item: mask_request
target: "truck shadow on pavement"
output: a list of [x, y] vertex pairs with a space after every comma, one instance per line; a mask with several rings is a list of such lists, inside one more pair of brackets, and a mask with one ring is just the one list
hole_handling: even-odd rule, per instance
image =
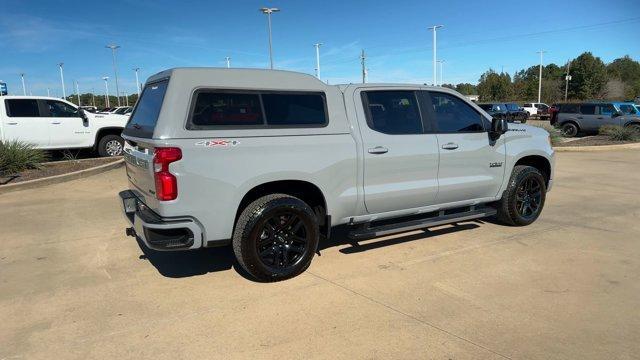
[[[191, 251], [175, 251], [165, 252], [149, 249], [138, 239], [138, 244], [143, 253], [139, 258], [143, 260], [148, 260], [157, 270], [163, 276], [171, 278], [182, 278], [229, 270], [233, 268], [237, 273], [248, 280], [255, 281], [237, 262], [231, 246], [208, 248]], [[334, 247], [350, 245], [338, 251], [343, 254], [348, 255], [413, 241], [422, 240], [441, 235], [478, 228], [482, 221], [477, 220], [472, 222], [456, 223], [433, 229], [425, 229], [405, 235], [400, 234], [380, 240], [374, 239], [355, 241], [348, 238], [348, 227], [344, 226], [334, 228], [329, 239], [321, 238], [317, 254], [321, 256], [323, 250]]]

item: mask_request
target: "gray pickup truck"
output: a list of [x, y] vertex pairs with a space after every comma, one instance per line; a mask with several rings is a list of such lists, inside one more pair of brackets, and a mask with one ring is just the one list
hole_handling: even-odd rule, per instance
[[402, 84], [364, 84], [328, 85], [309, 75], [286, 71], [247, 69], [175, 68], [150, 77], [124, 131], [126, 171], [130, 189], [120, 192], [124, 213], [131, 224], [126, 233], [139, 238], [149, 248], [159, 250], [183, 250], [232, 244], [238, 263], [259, 281], [277, 281], [295, 276], [308, 268], [321, 240], [329, 237], [333, 226], [346, 226], [350, 238], [357, 240], [491, 216], [508, 225], [528, 225], [538, 218], [553, 180], [554, 154], [546, 130], [521, 124], [509, 124], [503, 119], [494, 119], [459, 93], [445, 88]]

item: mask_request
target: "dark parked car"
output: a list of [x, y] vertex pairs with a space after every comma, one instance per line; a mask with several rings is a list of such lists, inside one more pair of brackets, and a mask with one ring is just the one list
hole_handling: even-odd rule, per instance
[[519, 121], [521, 123], [525, 123], [527, 120], [529, 116], [528, 112], [524, 111], [518, 104], [514, 103], [506, 103], [505, 105], [507, 112], [507, 120], [511, 122], [515, 121]]
[[581, 132], [587, 133], [592, 132], [597, 132], [601, 126], [607, 125], [630, 126], [640, 131], [640, 117], [633, 115], [626, 115], [615, 109], [613, 103], [609, 102], [576, 103], [554, 104], [555, 111], [552, 113], [551, 124], [561, 129], [564, 136], [571, 137], [575, 136]]
[[502, 118], [506, 118], [510, 122], [518, 121], [525, 124], [529, 114], [522, 110], [517, 104], [513, 103], [482, 103], [477, 105], [479, 106], [493, 117]]
[[495, 118], [507, 118], [507, 112], [505, 104], [501, 103], [478, 103], [477, 105], [484, 110], [490, 115]]

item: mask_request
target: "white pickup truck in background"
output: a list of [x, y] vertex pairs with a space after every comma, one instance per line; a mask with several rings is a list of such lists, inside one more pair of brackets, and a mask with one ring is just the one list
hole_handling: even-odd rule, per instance
[[56, 149], [69, 149], [92, 148], [98, 152], [100, 156], [122, 156], [123, 144], [121, 133], [130, 117], [126, 115], [108, 114], [95, 114], [80, 109], [75, 105], [69, 102], [58, 98], [34, 96], [1, 96], [0, 101], [0, 141], [5, 142], [16, 140], [32, 144], [37, 148], [49, 150]]

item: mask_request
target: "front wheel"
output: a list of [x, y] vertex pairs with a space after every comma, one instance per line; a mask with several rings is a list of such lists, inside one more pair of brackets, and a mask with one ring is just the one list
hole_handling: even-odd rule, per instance
[[98, 144], [98, 153], [100, 157], [109, 157], [120, 156], [123, 154], [124, 142], [123, 138], [117, 135], [106, 135], [101, 138]]
[[271, 194], [260, 198], [248, 205], [242, 212], [236, 224], [232, 240], [234, 253], [240, 265], [257, 280], [267, 282], [284, 280], [296, 276], [308, 268], [317, 249], [319, 238], [319, 226], [315, 213], [306, 203], [299, 199], [285, 194]]
[[497, 205], [497, 218], [502, 222], [509, 225], [520, 226], [528, 225], [534, 222], [540, 214], [544, 205], [546, 197], [546, 182], [544, 177], [540, 171], [534, 167], [519, 165], [514, 168], [507, 187], [503, 194], [502, 198]]

